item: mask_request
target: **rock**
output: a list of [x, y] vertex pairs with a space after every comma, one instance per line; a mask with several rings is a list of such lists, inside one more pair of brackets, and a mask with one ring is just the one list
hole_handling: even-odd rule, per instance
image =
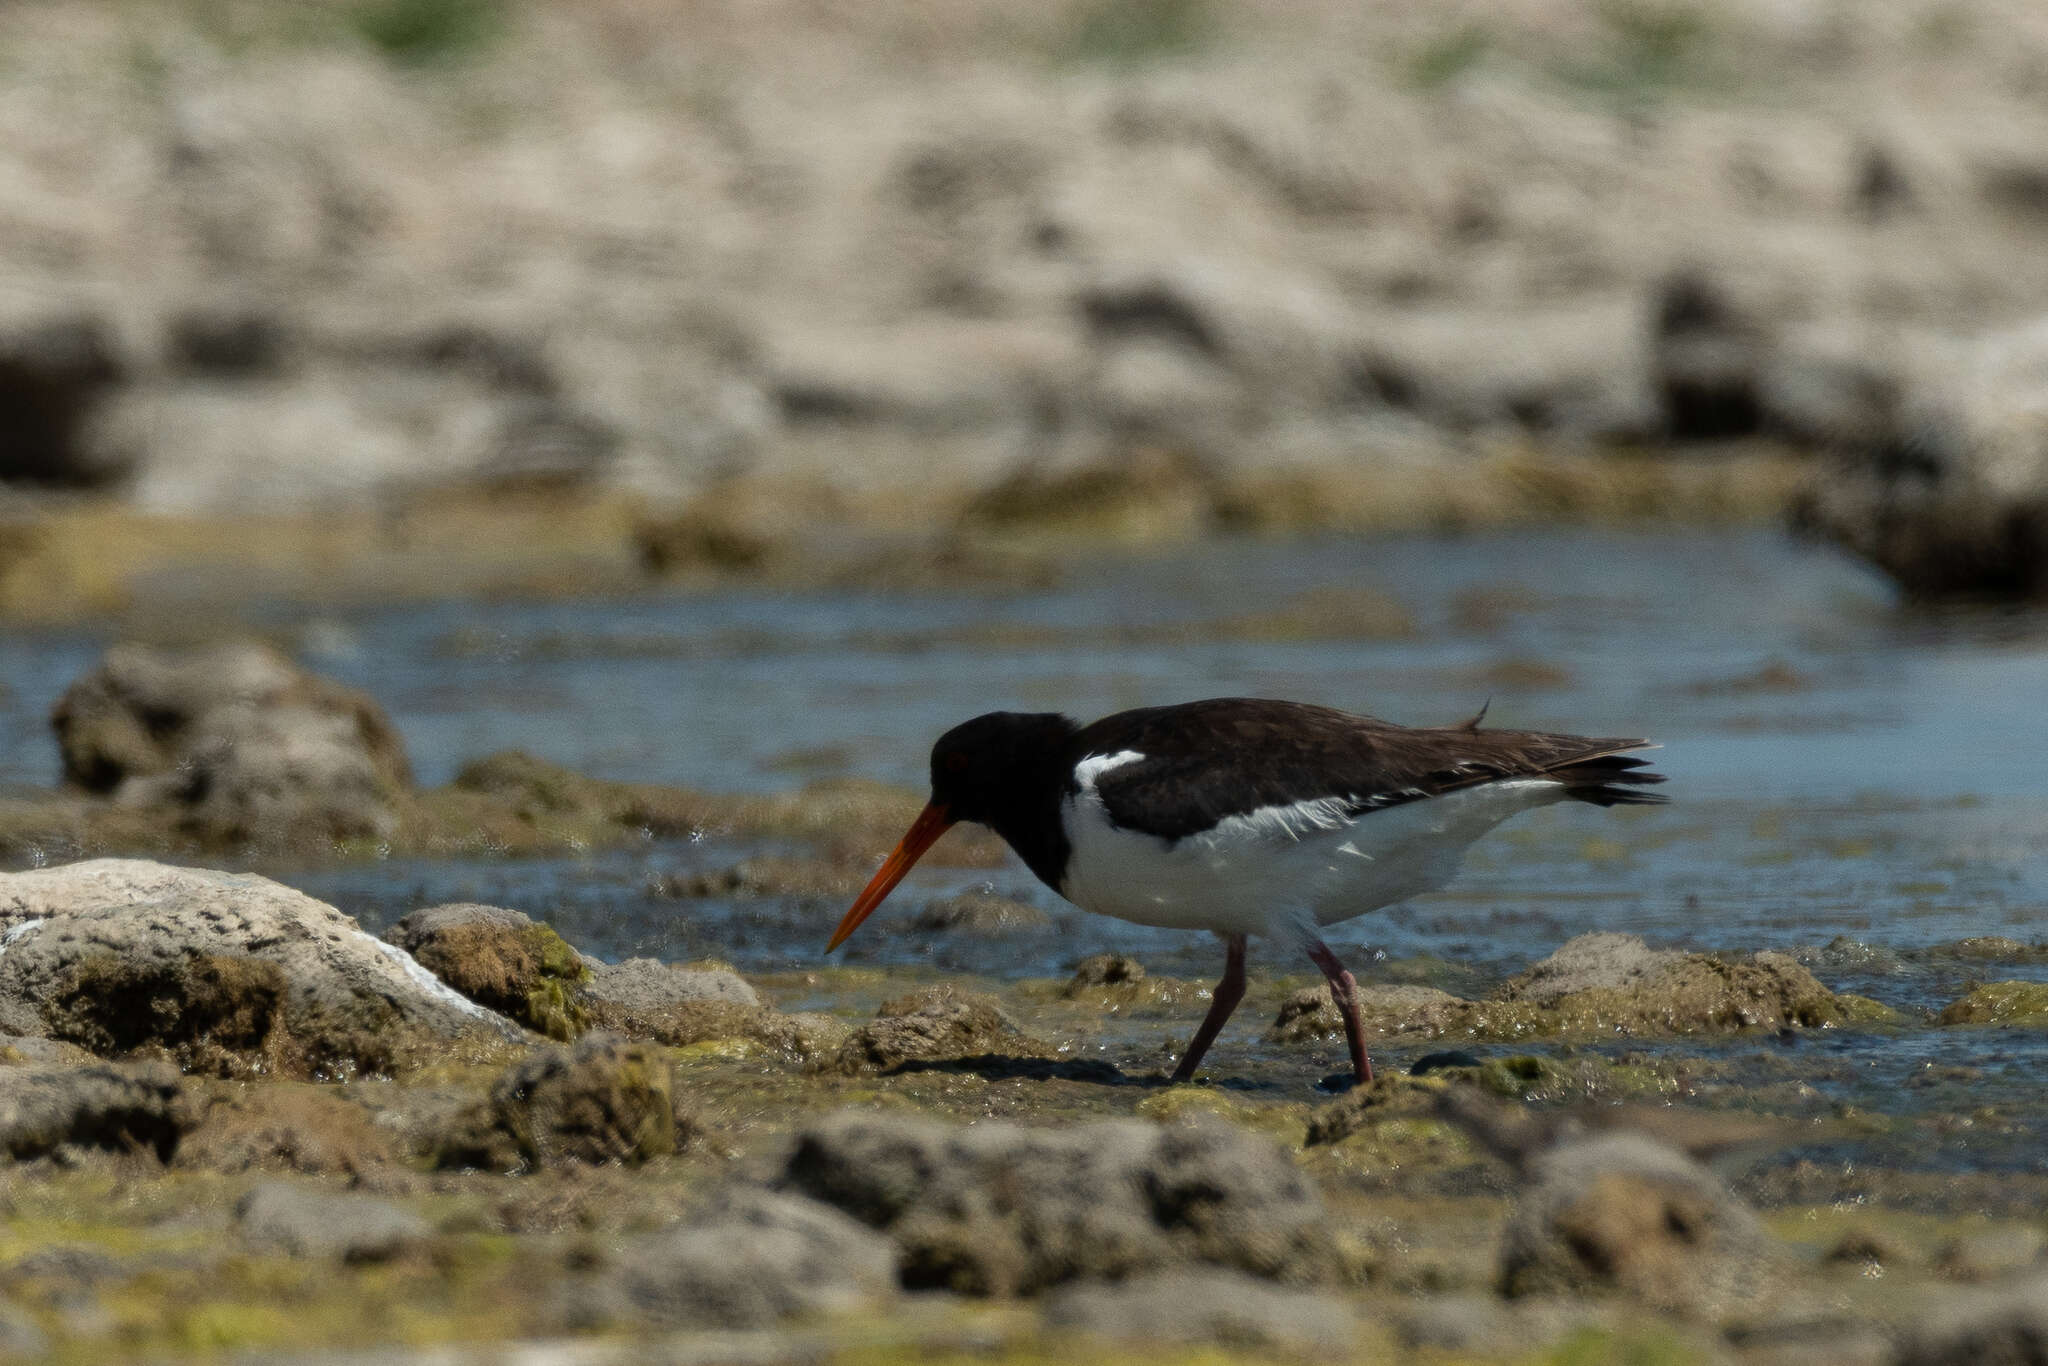
[[233, 1074], [256, 1070], [293, 1075], [334, 1075], [386, 1069], [410, 1054], [477, 1032], [501, 1033], [511, 1028], [441, 984], [402, 951], [375, 939], [334, 908], [260, 876], [175, 867], [142, 860], [104, 859], [1, 875], [0, 884], [0, 1030], [73, 1042], [103, 1056], [148, 1053], [171, 1056], [188, 1068]]
[[1360, 1325], [1343, 1300], [1313, 1291], [1275, 1287], [1240, 1274], [1213, 1270], [1165, 1272], [1143, 1275], [1115, 1284], [1084, 1283], [1063, 1288], [1048, 1298], [1044, 1313], [1049, 1327], [1126, 1341], [1213, 1343], [1230, 1348], [1344, 1356], [1353, 1351]]
[[260, 642], [237, 642], [178, 652], [129, 643], [110, 648], [97, 667], [69, 687], [51, 714], [68, 783], [131, 805], [169, 807], [186, 833], [210, 843], [320, 843], [387, 835], [396, 827], [395, 805], [412, 783], [402, 743], [382, 711], [366, 695], [306, 672]]
[[1029, 902], [1016, 898], [983, 893], [969, 893], [927, 902], [910, 922], [913, 929], [930, 932], [960, 932], [989, 936], [1001, 936], [1044, 927], [1051, 923], [1051, 917]]
[[1053, 1054], [1052, 1046], [1024, 1034], [991, 997], [956, 992], [948, 985], [888, 1001], [878, 1009], [877, 1018], [852, 1032], [834, 1056], [822, 1064], [824, 1069], [852, 1074], [893, 1071], [914, 1064], [989, 1057], [1044, 1057]]
[[1978, 1024], [2035, 1028], [2048, 1027], [2048, 983], [2029, 981], [2005, 981], [1976, 986], [1968, 994], [1946, 1006], [1938, 1016], [1937, 1023], [1944, 1025]]
[[1938, 339], [1909, 349], [1893, 387], [1900, 391], [1887, 406], [1893, 420], [1838, 445], [1836, 457], [1815, 473], [1791, 510], [1794, 529], [1832, 541], [1872, 563], [1914, 597], [1970, 596], [2027, 599], [2048, 597], [2048, 459], [2039, 376], [2048, 352], [2048, 322], [2039, 320], [1969, 339]]
[[896, 1281], [895, 1249], [889, 1241], [832, 1207], [800, 1196], [742, 1187], [725, 1193], [678, 1225], [628, 1243], [615, 1258], [615, 1269], [604, 1275], [600, 1302], [623, 1316], [660, 1327], [728, 1330], [767, 1328], [791, 1316], [841, 1312], [891, 1297]]
[[1411, 1350], [1453, 1354], [1462, 1357], [1514, 1359], [1551, 1344], [1594, 1318], [1595, 1311], [1580, 1301], [1531, 1299], [1504, 1301], [1490, 1294], [1455, 1293], [1414, 1298], [1395, 1315], [1394, 1328], [1402, 1345]]
[[633, 1165], [675, 1152], [690, 1128], [676, 1116], [672, 1067], [647, 1047], [594, 1031], [570, 1047], [542, 1048], [506, 1071], [494, 1085], [488, 1100], [458, 1115], [436, 1145], [435, 1163], [442, 1168], [479, 1168], [501, 1171], [576, 1163]]
[[1769, 335], [1711, 280], [1696, 273], [1682, 273], [1662, 283], [1654, 310], [1654, 340], [1651, 353], [1652, 382], [1660, 400], [1666, 433], [1677, 440], [1724, 439], [1754, 434], [1765, 423], [1764, 380], [1774, 361]]
[[1035, 531], [1139, 543], [1183, 539], [1211, 529], [1217, 518], [1221, 488], [1216, 475], [1204, 462], [1175, 448], [1140, 444], [1075, 467], [1024, 466], [978, 495], [963, 514], [965, 526], [1002, 531]]
[[575, 989], [591, 975], [582, 957], [549, 926], [536, 923], [517, 910], [473, 904], [450, 904], [415, 910], [387, 929], [383, 938], [412, 954], [423, 966], [465, 997], [550, 1037], [567, 1041], [587, 1027], [587, 1013]]
[[176, 1162], [181, 1167], [232, 1174], [254, 1170], [291, 1172], [311, 1176], [336, 1176], [359, 1180], [399, 1164], [390, 1134], [378, 1127], [364, 1107], [326, 1087], [272, 1083], [245, 1088], [231, 1097], [216, 1099], [178, 1149]]
[[0, 1073], [0, 1151], [16, 1161], [42, 1157], [70, 1147], [153, 1152], [160, 1161], [169, 1161], [195, 1120], [176, 1071], [161, 1065], [130, 1066], [13, 1066]]
[[849, 1109], [816, 1121], [802, 1132], [783, 1169], [781, 1187], [824, 1201], [890, 1236], [898, 1246], [904, 1286], [997, 1296], [1028, 1294], [1074, 1279], [1117, 1278], [1203, 1263], [1294, 1284], [1332, 1283], [1342, 1273], [1320, 1197], [1281, 1148], [1217, 1120], [1169, 1128], [1131, 1121], [1107, 1121], [1051, 1131], [991, 1121], [959, 1129], [914, 1117]]
[[29, 1036], [0, 1034], [0, 1066], [25, 1063], [68, 1064], [91, 1062], [95, 1060], [91, 1052], [74, 1044], [60, 1040]]
[[1065, 994], [1070, 996], [1089, 989], [1107, 986], [1133, 984], [1143, 981], [1147, 974], [1142, 964], [1127, 955], [1104, 953], [1085, 958], [1078, 964], [1065, 989]]
[[1352, 1087], [1337, 1099], [1316, 1108], [1310, 1115], [1303, 1146], [1312, 1147], [1338, 1142], [1387, 1118], [1429, 1116], [1437, 1109], [1438, 1084], [1392, 1071], [1377, 1074], [1370, 1085]]
[[[1368, 1031], [1381, 1037], [1419, 1031], [1434, 1037], [1450, 1031], [1473, 1014], [1473, 1004], [1437, 989], [1411, 984], [1375, 985], [1360, 986], [1358, 994], [1362, 1018]], [[1275, 1043], [1296, 1043], [1343, 1036], [1343, 1022], [1325, 986], [1298, 988], [1284, 1001], [1265, 1037]]]
[[336, 1258], [353, 1263], [386, 1262], [423, 1242], [432, 1232], [424, 1220], [398, 1206], [366, 1194], [312, 1191], [286, 1181], [266, 1181], [249, 1190], [235, 1205], [235, 1218], [244, 1238], [254, 1247], [297, 1257]]
[[1823, 1262], [1861, 1267], [1895, 1268], [1911, 1264], [1915, 1259], [1911, 1248], [1894, 1235], [1880, 1228], [1868, 1227], [1852, 1227], [1841, 1234], [1822, 1256]]
[[822, 860], [759, 855], [720, 870], [661, 880], [655, 888], [660, 895], [678, 897], [724, 897], [745, 899], [763, 897], [852, 896], [866, 880], [865, 872]]
[[2048, 1277], [2032, 1275], [1996, 1287], [1954, 1291], [1911, 1319], [1891, 1359], [1891, 1366], [2016, 1366], [2048, 1360]]
[[173, 315], [166, 324], [166, 352], [170, 365], [192, 373], [241, 378], [277, 375], [288, 366], [295, 340], [289, 321], [275, 312], [255, 306], [209, 305], [186, 309]]
[[1500, 1270], [1501, 1290], [1511, 1296], [1618, 1291], [1663, 1311], [1711, 1320], [1764, 1302], [1773, 1284], [1775, 1253], [1754, 1215], [1710, 1172], [1679, 1153], [1635, 1133], [1611, 1133], [1570, 1141], [1534, 1156], [1529, 1167], [1535, 1186], [1521, 1198], [1504, 1234]]
[[2019, 1225], [1993, 1228], [1961, 1235], [1944, 1244], [1935, 1257], [1935, 1269], [1950, 1280], [1972, 1282], [1990, 1280], [2020, 1271], [2042, 1261], [2044, 1250], [2048, 1250], [2048, 1236], [2033, 1226]]
[[845, 1024], [817, 1014], [785, 1014], [762, 1003], [751, 986], [728, 968], [680, 969], [646, 958], [609, 965], [586, 959], [593, 976], [579, 998], [595, 1025], [633, 1039], [646, 1039], [672, 1048], [725, 1039], [762, 1042], [792, 1061], [808, 1061], [838, 1048], [848, 1034]]
[[1651, 949], [1639, 936], [1604, 931], [1575, 937], [1543, 960], [1511, 979], [1498, 994], [1505, 998], [1540, 1005], [1551, 1004], [1568, 995], [1595, 989], [1623, 989], [1644, 986], [1685, 956], [1680, 951]]
[[6, 1300], [0, 1300], [0, 1359], [17, 1359], [24, 1360], [41, 1359], [48, 1353], [50, 1345], [47, 1335], [26, 1310]]
[[94, 314], [54, 317], [0, 337], [0, 481], [81, 487], [105, 486], [125, 473], [122, 462], [111, 458], [91, 440], [88, 428], [97, 407], [125, 374], [109, 326]]
[[1495, 998], [1514, 1005], [1540, 1007], [1535, 1022], [1547, 1031], [1689, 1032], [1757, 1027], [1814, 1027], [1839, 1024], [1862, 1014], [1862, 1004], [1853, 998], [1834, 996], [1789, 954], [1768, 951], [1737, 959], [1650, 949], [1634, 935], [1594, 934], [1570, 940], [1560, 951], [1504, 984]]
[[688, 969], [669, 966], [651, 958], [635, 958], [611, 965], [585, 959], [590, 975], [582, 993], [587, 1000], [628, 1011], [652, 1010], [685, 1003], [718, 1002], [744, 1006], [760, 1005], [759, 996], [750, 985], [730, 969]]

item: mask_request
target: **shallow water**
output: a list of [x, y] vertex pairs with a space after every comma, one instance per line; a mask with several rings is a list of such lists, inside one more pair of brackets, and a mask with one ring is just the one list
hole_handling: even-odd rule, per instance
[[[2048, 976], [2043, 964], [1954, 962], [1914, 951], [1976, 934], [2035, 940], [2048, 909], [2048, 612], [1903, 610], [1880, 581], [1831, 553], [1761, 532], [1565, 532], [1503, 536], [1225, 544], [1167, 557], [1075, 565], [1057, 589], [1012, 593], [727, 592], [553, 604], [463, 602], [310, 617], [274, 608], [251, 624], [298, 644], [311, 665], [371, 691], [400, 725], [423, 782], [443, 782], [466, 757], [516, 746], [595, 774], [724, 790], [771, 789], [839, 773], [917, 784], [932, 737], [963, 717], [994, 708], [1061, 709], [1086, 718], [1122, 707], [1236, 692], [1316, 700], [1418, 724], [1461, 720], [1491, 698], [1490, 724], [1657, 737], [1674, 806], [1658, 809], [1551, 808], [1520, 819], [1481, 845], [1453, 889], [1339, 928], [1331, 937], [1357, 966], [1475, 992], [1588, 929], [1628, 929], [1676, 946], [1803, 951], [1824, 981], [1915, 1013], [1939, 1008], [1977, 978]], [[376, 924], [433, 900], [484, 899], [546, 915], [573, 941], [605, 956], [724, 957], [755, 973], [815, 968], [840, 899], [668, 900], [649, 889], [664, 874], [722, 867], [764, 846], [714, 835], [565, 861], [401, 861], [290, 872], [291, 880]], [[1205, 937], [1141, 929], [1076, 913], [1016, 867], [995, 871], [921, 870], [848, 948], [849, 959], [1010, 980], [1059, 975], [1086, 953], [1119, 948], [1167, 975], [1209, 978], [1219, 954]], [[1983, 1070], [1952, 1102], [2030, 1097], [2048, 1041], [2012, 1032], [1954, 1030], [1814, 1040], [1820, 1100], [1888, 1108], [1907, 1076], [1953, 1065]], [[44, 717], [55, 696], [106, 642], [77, 631], [0, 640], [0, 784], [49, 783], [56, 774]], [[1409, 634], [1324, 639], [1240, 624], [1315, 588], [1383, 592], [1414, 621]], [[1026, 896], [1054, 914], [1048, 927], [999, 939], [908, 931], [906, 914], [927, 897], [982, 886]], [[1247, 1042], [1243, 1025], [1225, 1040], [1278, 1085], [1298, 1085], [1318, 1063]], [[2028, 1145], [1976, 1143], [1953, 1161], [2033, 1162]], [[1950, 1103], [1939, 1086], [1910, 1093], [1916, 1110]], [[1125, 1042], [1183, 1031], [1148, 1022]]]

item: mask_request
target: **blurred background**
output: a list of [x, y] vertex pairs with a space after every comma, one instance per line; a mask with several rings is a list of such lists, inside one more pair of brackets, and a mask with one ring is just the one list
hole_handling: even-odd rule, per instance
[[[505, 748], [592, 778], [751, 793], [850, 779], [917, 786], [930, 738], [964, 715], [1010, 705], [1083, 714], [1220, 692], [1296, 696], [1425, 724], [1462, 719], [1491, 697], [1494, 723], [1659, 737], [1694, 854], [1651, 859], [1561, 814], [1571, 867], [1654, 929], [1694, 933], [1701, 870], [1820, 859], [1769, 894], [1770, 932], [1804, 943], [1919, 914], [1922, 939], [2029, 919], [2042, 902], [2040, 731], [2048, 545], [2048, 10], [2022, 0], [1543, 0], [1461, 5], [1075, 0], [1047, 4], [597, 0], [21, 0], [0, 10], [0, 774], [15, 863], [111, 848], [259, 851], [279, 833], [405, 840], [410, 802]], [[210, 701], [254, 691], [382, 727], [339, 760], [307, 733], [200, 725]], [[269, 745], [272, 790], [358, 783], [341, 805], [218, 810], [227, 760]], [[151, 654], [251, 636], [272, 654]], [[607, 946], [631, 951], [656, 932], [625, 914]]]

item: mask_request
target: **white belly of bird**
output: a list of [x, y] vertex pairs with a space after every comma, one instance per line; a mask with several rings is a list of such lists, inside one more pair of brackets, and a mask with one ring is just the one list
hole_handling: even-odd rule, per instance
[[1209, 831], [1173, 842], [1112, 825], [1090, 782], [1064, 804], [1061, 816], [1072, 848], [1061, 893], [1085, 910], [1149, 926], [1257, 934], [1274, 933], [1311, 917], [1316, 925], [1331, 925], [1441, 887], [1455, 876], [1470, 845], [1502, 821], [1521, 812], [1564, 799], [1564, 785], [1547, 779], [1516, 779], [1490, 783], [1346, 817], [1330, 799], [1272, 807], [1226, 819]]

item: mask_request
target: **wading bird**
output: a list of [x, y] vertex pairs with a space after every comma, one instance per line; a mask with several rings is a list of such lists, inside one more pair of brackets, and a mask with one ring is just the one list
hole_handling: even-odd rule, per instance
[[1210, 930], [1224, 941], [1227, 963], [1205, 1018], [1179, 1062], [1173, 1080], [1187, 1081], [1244, 994], [1247, 937], [1257, 934], [1302, 947], [1328, 980], [1359, 1083], [1372, 1080], [1353, 978], [1322, 939], [1321, 929], [1442, 886], [1454, 876], [1468, 847], [1504, 819], [1567, 799], [1605, 806], [1663, 802], [1640, 787], [1664, 780], [1627, 752], [1653, 746], [1647, 741], [1480, 728], [1482, 716], [1455, 728], [1410, 728], [1321, 706], [1260, 699], [1226, 698], [1121, 712], [1084, 726], [1058, 714], [994, 712], [948, 730], [932, 748], [930, 801], [843, 918], [826, 948], [832, 952], [868, 917], [944, 830], [963, 819], [993, 828], [1044, 883], [1084, 910], [1148, 926]]

